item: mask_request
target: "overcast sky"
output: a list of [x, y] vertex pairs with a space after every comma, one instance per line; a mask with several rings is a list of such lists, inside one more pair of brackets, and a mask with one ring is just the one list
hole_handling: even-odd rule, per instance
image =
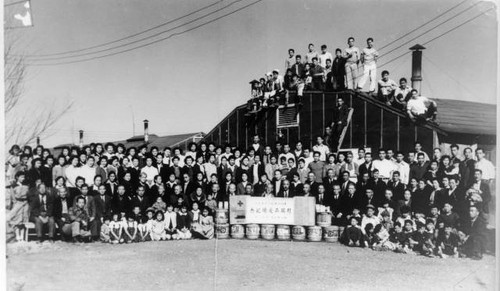
[[[49, 131], [50, 137], [42, 137], [42, 143], [48, 146], [77, 141], [77, 130], [86, 130], [86, 142], [126, 139], [132, 135], [133, 114], [135, 118], [136, 135], [142, 133], [142, 119], [150, 119], [150, 133], [163, 134], [209, 131], [236, 106], [245, 102], [249, 96], [249, 81], [275, 68], [283, 70], [288, 48], [294, 48], [299, 55], [306, 52], [308, 43], [325, 44], [333, 54], [336, 47], [345, 48], [348, 36], [355, 36], [357, 47], [364, 48], [366, 37], [374, 37], [376, 47], [381, 47], [396, 39], [460, 2], [456, 0], [370, 1], [337, 0], [264, 0], [239, 12], [189, 32], [152, 45], [125, 53], [92, 61], [62, 65], [30, 67], [22, 106], [62, 104], [65, 100], [74, 100], [75, 104], [71, 112]], [[15, 30], [23, 44], [17, 52], [32, 54], [48, 54], [80, 49], [110, 41], [136, 33], [186, 14], [215, 2], [217, 0], [126, 0], [91, 1], [87, 0], [32, 0], [34, 27]], [[424, 53], [422, 94], [437, 99], [456, 99], [496, 104], [496, 92], [497, 28], [495, 10], [490, 12], [428, 44]], [[409, 47], [417, 43], [423, 43], [473, 17], [493, 5], [485, 2], [380, 59], [379, 65], [408, 51]], [[438, 24], [476, 2], [468, 1], [439, 19], [380, 51], [383, 54]], [[411, 54], [407, 55], [383, 67], [391, 72], [391, 78], [397, 81], [401, 76], [410, 77], [411, 67]], [[188, 29], [249, 4], [255, 0], [243, 0], [211, 16], [161, 35], [161, 37]], [[206, 10], [151, 32], [145, 36], [180, 25], [229, 4], [231, 0], [225, 0]], [[84, 57], [51, 61], [54, 62], [78, 60]]]

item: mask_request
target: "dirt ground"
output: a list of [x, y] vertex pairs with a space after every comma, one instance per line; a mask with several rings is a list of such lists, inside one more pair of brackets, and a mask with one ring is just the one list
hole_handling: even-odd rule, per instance
[[232, 240], [203, 240], [152, 242], [124, 245], [112, 245], [99, 243], [87, 244], [75, 244], [59, 242], [38, 244], [31, 242], [24, 245], [10, 244], [7, 248], [7, 284], [9, 290], [223, 290], [331, 290], [363, 289], [372, 290], [495, 290], [495, 257], [487, 256], [481, 261], [466, 259], [439, 259], [346, 247], [336, 243], [317, 242]]

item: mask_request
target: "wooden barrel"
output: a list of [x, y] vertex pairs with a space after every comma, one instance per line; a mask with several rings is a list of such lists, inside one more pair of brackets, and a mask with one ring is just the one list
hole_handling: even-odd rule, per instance
[[323, 237], [326, 242], [338, 242], [339, 234], [339, 227], [337, 226], [325, 226], [327, 227], [323, 227]]
[[247, 224], [246, 227], [246, 237], [249, 239], [257, 239], [259, 238], [260, 228], [258, 224]]
[[313, 242], [321, 241], [322, 237], [322, 230], [320, 226], [311, 226], [307, 228], [307, 237], [309, 241], [315, 241]]
[[287, 225], [278, 225], [276, 231], [277, 236], [278, 240], [290, 240], [290, 227]]
[[215, 225], [216, 231], [216, 237], [219, 239], [225, 239], [229, 238], [229, 224], [225, 223], [227, 224], [217, 224]]
[[228, 210], [226, 209], [217, 209], [216, 212], [215, 219], [215, 223], [220, 224], [224, 224], [228, 223]]
[[304, 227], [302, 226], [297, 226], [297, 225], [292, 227], [292, 238], [295, 240], [305, 240], [306, 236], [306, 232]]
[[266, 224], [262, 224], [264, 225], [261, 225], [261, 237], [264, 239], [269, 240], [273, 240], [275, 237], [276, 232], [276, 228], [275, 225]]
[[316, 225], [323, 227], [330, 226], [332, 222], [332, 216], [331, 214], [326, 212], [321, 212], [323, 213], [317, 213], [316, 218]]
[[233, 224], [235, 225], [231, 225], [230, 230], [231, 228], [231, 237], [234, 239], [241, 239], [244, 237], [245, 231], [244, 226], [239, 224]]

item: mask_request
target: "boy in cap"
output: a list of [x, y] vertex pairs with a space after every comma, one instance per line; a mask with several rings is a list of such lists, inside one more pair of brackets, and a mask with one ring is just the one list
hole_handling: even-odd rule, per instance
[[365, 227], [369, 224], [372, 224], [373, 226], [374, 227], [380, 223], [379, 217], [375, 216], [375, 207], [369, 203], [366, 207], [367, 211], [366, 209], [367, 213], [363, 216], [361, 223], [361, 228], [364, 232]]

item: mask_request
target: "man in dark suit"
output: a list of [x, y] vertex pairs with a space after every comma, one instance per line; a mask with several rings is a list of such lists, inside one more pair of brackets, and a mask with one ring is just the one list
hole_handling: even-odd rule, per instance
[[128, 214], [131, 210], [131, 205], [129, 197], [125, 195], [126, 193], [125, 188], [123, 185], [119, 185], [117, 191], [118, 195], [114, 198], [112, 202], [112, 206], [113, 214], [118, 214], [123, 213]]
[[69, 210], [72, 206], [71, 198], [66, 197], [69, 195], [68, 190], [66, 187], [58, 189], [58, 194], [54, 200], [53, 213], [54, 219], [58, 226], [59, 232], [63, 240], [67, 240], [71, 237], [66, 237], [63, 233], [71, 233], [71, 223], [69, 214]]
[[249, 147], [255, 151], [255, 156], [262, 156], [263, 152], [264, 152], [264, 148], [260, 142], [260, 138], [259, 135], [255, 135], [253, 138], [253, 142], [251, 146]]
[[372, 156], [370, 152], [366, 152], [368, 153], [365, 153], [365, 162], [359, 166], [359, 180], [361, 180], [364, 174], [367, 172], [370, 178], [373, 170]]
[[281, 170], [275, 170], [274, 175], [275, 175], [273, 179], [272, 178], [272, 183], [274, 191], [274, 193], [272, 193], [276, 196], [281, 190], [283, 180], [282, 177]]
[[254, 184], [255, 184], [259, 181], [261, 176], [266, 173], [265, 172], [265, 167], [263, 163], [261, 161], [260, 155], [256, 155], [254, 158], [254, 164], [250, 167], [249, 174], [249, 181]]
[[290, 182], [287, 180], [283, 180], [282, 183], [280, 191], [277, 193], [276, 197], [287, 198], [292, 198], [296, 195], [295, 194], [291, 189], [290, 186]]
[[91, 233], [94, 240], [98, 240], [100, 235], [101, 227], [103, 222], [106, 217], [111, 218], [112, 204], [112, 196], [108, 194], [105, 185], [100, 185], [98, 189], [98, 194], [93, 197], [93, 201], [95, 210], [95, 220], [96, 222], [91, 229]]
[[184, 181], [182, 187], [184, 195], [185, 194], [188, 196], [196, 190], [196, 183], [192, 181], [190, 176], [186, 173], [183, 174]]
[[255, 196], [260, 197], [265, 192], [265, 188], [266, 186], [269, 182], [267, 175], [268, 174], [263, 173], [262, 175], [261, 173], [260, 179], [258, 183], [254, 185], [254, 189], [253, 196]]
[[339, 96], [337, 100], [337, 105], [334, 110], [333, 115], [334, 116], [333, 121], [331, 125], [332, 131], [332, 142], [333, 144], [331, 145], [333, 149], [336, 149], [338, 146], [339, 139], [343, 129], [347, 124], [349, 109], [345, 103], [344, 102], [343, 97]]
[[[374, 196], [374, 192], [372, 189], [368, 188], [366, 188], [363, 196], [360, 195], [359, 200], [359, 205], [360, 209], [359, 209], [361, 213], [366, 213], [367, 209], [367, 205], [372, 205], [376, 207], [381, 206], [379, 201], [376, 200]], [[360, 192], [358, 193], [362, 193], [364, 192]]]
[[359, 195], [356, 190], [355, 184], [351, 182], [349, 182], [346, 193], [342, 196], [342, 203], [343, 209], [342, 214], [343, 212], [343, 216], [345, 219], [347, 215], [351, 215], [355, 207], [359, 207]]
[[46, 187], [43, 183], [37, 186], [37, 191], [31, 197], [29, 201], [30, 215], [30, 221], [34, 222], [38, 240], [41, 242], [43, 241], [43, 231], [45, 226], [48, 226], [48, 235], [49, 241], [53, 241], [55, 229], [55, 222], [53, 214], [54, 199], [52, 195], [48, 195]]
[[141, 209], [141, 213], [146, 213], [147, 208], [149, 208], [152, 204], [149, 200], [145, 195], [145, 190], [143, 186], [139, 186], [137, 190], [137, 195], [132, 198], [131, 203], [132, 208], [137, 206]]
[[294, 74], [300, 77], [304, 76], [305, 69], [305, 65], [302, 63], [300, 54], [295, 57], [296, 63], [292, 65], [291, 69], [293, 74]]
[[[482, 180], [482, 169], [474, 169], [474, 182], [468, 187], [469, 189], [467, 192], [467, 199], [471, 205], [476, 205], [485, 218], [487, 218], [489, 211], [489, 204], [491, 200], [491, 195], [490, 188], [488, 183]], [[480, 199], [476, 198], [477, 195], [480, 196]]]
[[213, 201], [214, 199], [217, 203], [221, 202], [224, 202], [229, 200], [228, 196], [225, 191], [221, 191], [219, 184], [213, 184], [211, 193], [213, 197]]
[[335, 57], [333, 61], [332, 62], [332, 67], [333, 83], [333, 87], [334, 91], [341, 91], [345, 90], [345, 64], [346, 60], [347, 59], [343, 58], [341, 49], [337, 48], [335, 52]]
[[365, 172], [360, 178], [356, 184], [356, 188], [359, 193], [366, 193], [366, 188], [367, 190], [370, 186], [370, 176], [369, 174]]
[[384, 195], [387, 188], [386, 182], [385, 184], [379, 177], [379, 170], [375, 168], [372, 172], [372, 179], [371, 179], [369, 188], [371, 188], [374, 192], [374, 196], [376, 200], [380, 201], [384, 200]]
[[167, 204], [176, 205], [178, 204], [179, 198], [182, 198], [183, 203], [187, 203], [188, 201], [188, 196], [184, 193], [182, 191], [182, 186], [176, 184], [173, 189], [173, 194], [172, 192], [169, 196], [168, 194]]
[[340, 193], [341, 191], [340, 185], [336, 184], [333, 187], [333, 191], [329, 206], [331, 211], [333, 215], [333, 219], [332, 221], [333, 225], [345, 225], [344, 221], [343, 220], [343, 210], [344, 212], [342, 201], [343, 203], [343, 199]]
[[482, 259], [483, 254], [486, 248], [487, 236], [487, 232], [486, 223], [480, 216], [480, 211], [478, 207], [473, 205], [469, 207], [469, 212], [470, 218], [465, 222], [463, 224], [461, 231], [467, 236], [466, 241], [463, 247], [463, 254], [473, 259], [478, 260]]
[[400, 175], [399, 171], [394, 171], [392, 177], [393, 175], [392, 180], [388, 182], [387, 187], [389, 189], [391, 189], [394, 196], [392, 197], [397, 201], [402, 200], [405, 188], [405, 186], [400, 180]]
[[424, 153], [421, 152], [417, 154], [417, 164], [410, 166], [410, 172], [409, 179], [416, 178], [417, 180], [418, 181], [422, 179], [424, 175], [427, 171], [429, 165], [429, 161], [425, 161], [425, 157]]
[[323, 184], [325, 188], [325, 193], [330, 194], [328, 195], [333, 195], [333, 186], [337, 184], [337, 180], [335, 178], [335, 173], [333, 169], [329, 169], [328, 168], [327, 175], [323, 180]]

